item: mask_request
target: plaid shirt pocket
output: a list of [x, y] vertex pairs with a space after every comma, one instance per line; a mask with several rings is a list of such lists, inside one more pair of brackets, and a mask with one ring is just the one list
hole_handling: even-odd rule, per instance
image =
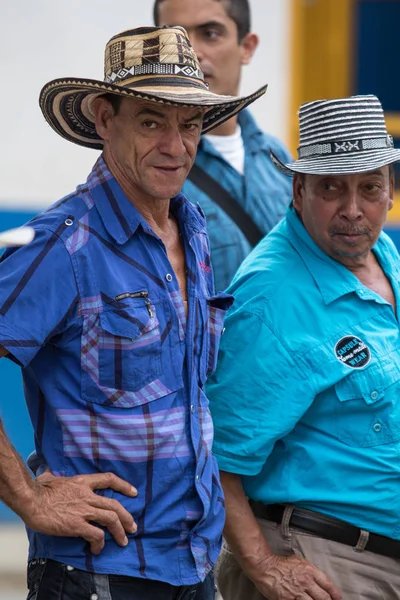
[[158, 398], [170, 392], [158, 379], [162, 373], [162, 345], [159, 321], [157, 317], [157, 308], [153, 305], [143, 304], [121, 310], [107, 309], [100, 313], [85, 315], [82, 337], [82, 358], [83, 378], [82, 391], [84, 399], [100, 404], [110, 404], [124, 407], [137, 406]]

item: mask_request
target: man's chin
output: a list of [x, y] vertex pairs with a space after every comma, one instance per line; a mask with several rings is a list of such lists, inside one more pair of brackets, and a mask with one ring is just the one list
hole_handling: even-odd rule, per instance
[[150, 195], [154, 198], [158, 200], [162, 200], [174, 198], [176, 196], [181, 192], [183, 186], [183, 182], [181, 185], [167, 186], [162, 186], [155, 188], [151, 189]]
[[349, 259], [357, 259], [366, 256], [370, 252], [371, 248], [369, 247], [358, 248], [356, 247], [347, 247], [345, 248], [335, 248], [332, 253], [332, 256], [336, 257], [339, 261], [340, 258]]

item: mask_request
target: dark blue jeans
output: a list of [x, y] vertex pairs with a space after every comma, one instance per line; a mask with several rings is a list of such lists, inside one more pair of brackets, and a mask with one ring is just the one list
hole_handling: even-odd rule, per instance
[[214, 577], [212, 571], [203, 582], [195, 585], [181, 586], [175, 586], [162, 582], [130, 577], [114, 575], [98, 575], [82, 571], [51, 560], [35, 559], [28, 564], [28, 587], [29, 591], [27, 600], [214, 600]]

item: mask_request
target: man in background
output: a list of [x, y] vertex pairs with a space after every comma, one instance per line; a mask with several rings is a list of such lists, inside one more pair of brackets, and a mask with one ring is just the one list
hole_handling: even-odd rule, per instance
[[[213, 135], [202, 135], [195, 164], [182, 190], [192, 202], [199, 202], [206, 215], [211, 246], [211, 255], [214, 272], [216, 290], [226, 289], [238, 267], [254, 245], [278, 223], [284, 215], [291, 198], [291, 185], [285, 177], [274, 169], [269, 153], [271, 149], [284, 161], [291, 161], [288, 151], [278, 139], [261, 131], [247, 109], [213, 130]], [[154, 0], [154, 20], [157, 25], [182, 25], [187, 31], [191, 42], [198, 57], [211, 92], [227, 95], [237, 95], [240, 85], [242, 66], [250, 63], [258, 44], [258, 36], [251, 32], [250, 8], [247, 0]]]

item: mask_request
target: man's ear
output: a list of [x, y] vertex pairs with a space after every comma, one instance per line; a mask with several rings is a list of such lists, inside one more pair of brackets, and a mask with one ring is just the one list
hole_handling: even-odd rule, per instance
[[244, 37], [240, 43], [242, 56], [241, 59], [241, 64], [246, 65], [250, 63], [256, 49], [259, 43], [259, 37], [254, 33], [250, 32]]
[[95, 118], [95, 124], [96, 130], [99, 136], [104, 140], [108, 140], [110, 137], [110, 128], [113, 121], [114, 115], [114, 110], [110, 102], [103, 96], [98, 96], [92, 103], [91, 108]]
[[303, 201], [304, 193], [304, 187], [305, 183], [304, 176], [298, 173], [295, 173], [293, 179], [293, 205], [296, 210], [300, 215], [302, 212]]

